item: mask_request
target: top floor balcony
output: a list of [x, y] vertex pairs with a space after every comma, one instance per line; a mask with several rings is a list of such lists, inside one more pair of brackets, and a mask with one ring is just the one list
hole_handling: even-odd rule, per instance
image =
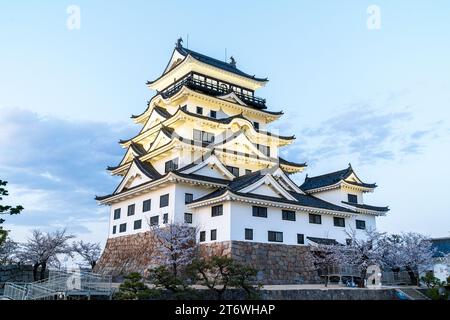
[[256, 97], [253, 95], [243, 93], [241, 89], [239, 92], [239, 88], [227, 84], [209, 81], [199, 79], [195, 77], [192, 74], [185, 77], [177, 82], [173, 85], [166, 89], [162, 91], [163, 97], [169, 97], [180, 91], [183, 86], [186, 86], [194, 90], [197, 90], [214, 96], [218, 96], [228, 94], [234, 92], [242, 101], [250, 106], [254, 107], [258, 109], [267, 109], [266, 100], [262, 98]]

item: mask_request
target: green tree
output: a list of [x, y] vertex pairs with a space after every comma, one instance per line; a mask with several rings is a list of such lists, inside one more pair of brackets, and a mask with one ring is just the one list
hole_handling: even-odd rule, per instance
[[143, 277], [138, 273], [131, 273], [126, 276], [124, 281], [119, 287], [119, 291], [114, 295], [115, 299], [120, 300], [142, 300], [149, 299], [152, 295], [151, 291], [143, 281]]
[[187, 280], [185, 276], [179, 274], [179, 273], [175, 275], [173, 271], [170, 267], [165, 266], [161, 266], [156, 268], [149, 270], [149, 274], [148, 279], [155, 287], [153, 290], [155, 291], [155, 295], [161, 295], [164, 290], [169, 293], [172, 298], [177, 299], [193, 299], [197, 297], [196, 291], [189, 287]]
[[[0, 204], [0, 215], [14, 215], [18, 214], [24, 209], [23, 207], [19, 205], [14, 207], [9, 205], [4, 206]], [[0, 218], [0, 246], [5, 242], [8, 234], [8, 231], [3, 229], [2, 225], [5, 221], [4, 219]], [[0, 201], [2, 201], [4, 196], [8, 196], [9, 194], [6, 188], [7, 182], [7, 181], [0, 180]]]
[[188, 267], [188, 271], [193, 279], [200, 284], [205, 286], [210, 290], [214, 292], [218, 300], [222, 300], [227, 289], [232, 288], [236, 288], [243, 289], [246, 293], [248, 299], [257, 298], [259, 294], [260, 285], [252, 285], [252, 282], [256, 276], [257, 270], [251, 267], [235, 262], [232, 258], [221, 256], [216, 256], [208, 260], [196, 260]]

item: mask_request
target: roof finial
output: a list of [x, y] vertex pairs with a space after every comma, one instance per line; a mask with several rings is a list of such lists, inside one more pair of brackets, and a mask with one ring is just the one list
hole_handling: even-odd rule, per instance
[[176, 44], [176, 48], [182, 48], [182, 46], [183, 40], [181, 36], [180, 39], [179, 37]]
[[230, 65], [233, 65], [231, 66], [236, 67], [236, 61], [234, 57], [232, 55], [230, 58]]

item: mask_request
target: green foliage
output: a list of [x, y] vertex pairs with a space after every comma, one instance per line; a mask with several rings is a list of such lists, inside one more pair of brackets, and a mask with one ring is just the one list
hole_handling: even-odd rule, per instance
[[433, 289], [434, 288], [443, 287], [445, 284], [446, 283], [439, 280], [439, 279], [435, 277], [432, 273], [427, 273], [425, 276], [421, 277], [421, 281], [429, 288]]
[[193, 280], [205, 286], [216, 294], [217, 299], [221, 300], [227, 289], [234, 288], [243, 289], [246, 293], [248, 299], [255, 299], [259, 297], [259, 293], [260, 285], [255, 286], [250, 283], [255, 278], [257, 271], [252, 267], [240, 264], [230, 258], [221, 256], [217, 256], [207, 260], [202, 259], [193, 261], [191, 265], [187, 269]]
[[[7, 206], [0, 205], [0, 215], [14, 215], [18, 214], [24, 209], [23, 207], [19, 205], [14, 207], [13, 206], [5, 205]], [[5, 242], [7, 237], [8, 231], [3, 229], [1, 225], [6, 221], [0, 217], [0, 246]], [[3, 200], [3, 196], [7, 196], [9, 195], [7, 189], [5, 188], [7, 184], [7, 181], [0, 180], [0, 201]]]
[[152, 296], [152, 292], [145, 284], [142, 280], [143, 280], [142, 276], [138, 273], [131, 273], [126, 276], [124, 281], [119, 287], [119, 291], [115, 294], [114, 298], [118, 300], [143, 300], [148, 299]]
[[426, 293], [427, 296], [433, 300], [447, 300], [448, 298], [448, 292], [447, 292], [441, 288], [429, 288]]
[[154, 269], [149, 270], [149, 275], [148, 279], [155, 287], [153, 290], [159, 295], [163, 295], [163, 290], [167, 290], [169, 293], [171, 298], [176, 299], [195, 299], [197, 296], [196, 291], [189, 287], [185, 278], [177, 272], [175, 275], [174, 272], [166, 266], [161, 266]]

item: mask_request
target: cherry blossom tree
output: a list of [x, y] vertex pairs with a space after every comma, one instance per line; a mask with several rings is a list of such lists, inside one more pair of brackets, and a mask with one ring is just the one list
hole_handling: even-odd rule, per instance
[[11, 264], [17, 261], [16, 255], [18, 247], [17, 243], [8, 238], [4, 241], [4, 242], [0, 247], [0, 265], [5, 264]]
[[165, 266], [171, 270], [174, 276], [177, 276], [182, 268], [191, 263], [195, 257], [197, 249], [196, 240], [197, 229], [187, 224], [175, 223], [171, 223], [160, 227], [151, 226], [154, 237], [157, 243], [155, 256], [161, 266]]
[[33, 264], [33, 275], [36, 282], [38, 279], [38, 270], [41, 266], [40, 280], [44, 279], [47, 266], [57, 266], [60, 264], [59, 255], [71, 255], [73, 251], [72, 246], [67, 242], [75, 236], [66, 234], [66, 229], [58, 230], [52, 233], [44, 233], [38, 230], [33, 230], [32, 235], [24, 245], [23, 243], [17, 257], [23, 262]]
[[405, 268], [409, 275], [412, 283], [418, 283], [417, 273], [420, 266], [426, 267], [432, 260], [434, 252], [431, 240], [427, 237], [418, 233], [409, 232], [407, 233], [397, 234], [386, 236], [382, 239], [384, 249], [382, 262], [384, 267], [387, 267], [393, 269]]
[[[316, 253], [314, 257], [316, 265], [321, 266], [354, 267], [360, 272], [362, 279], [365, 279], [368, 267], [372, 265], [382, 266], [383, 255], [385, 242], [381, 241], [386, 234], [379, 232], [374, 229], [366, 229], [364, 236], [358, 236], [355, 230], [350, 229], [346, 231], [347, 237], [349, 241], [347, 245], [338, 244], [334, 245], [320, 245], [315, 248]], [[359, 286], [365, 286], [362, 281]]]
[[81, 256], [86, 263], [88, 263], [92, 270], [95, 267], [97, 262], [100, 257], [101, 253], [101, 248], [99, 243], [94, 243], [84, 242], [81, 240], [73, 243], [72, 248], [73, 252], [74, 252]]

